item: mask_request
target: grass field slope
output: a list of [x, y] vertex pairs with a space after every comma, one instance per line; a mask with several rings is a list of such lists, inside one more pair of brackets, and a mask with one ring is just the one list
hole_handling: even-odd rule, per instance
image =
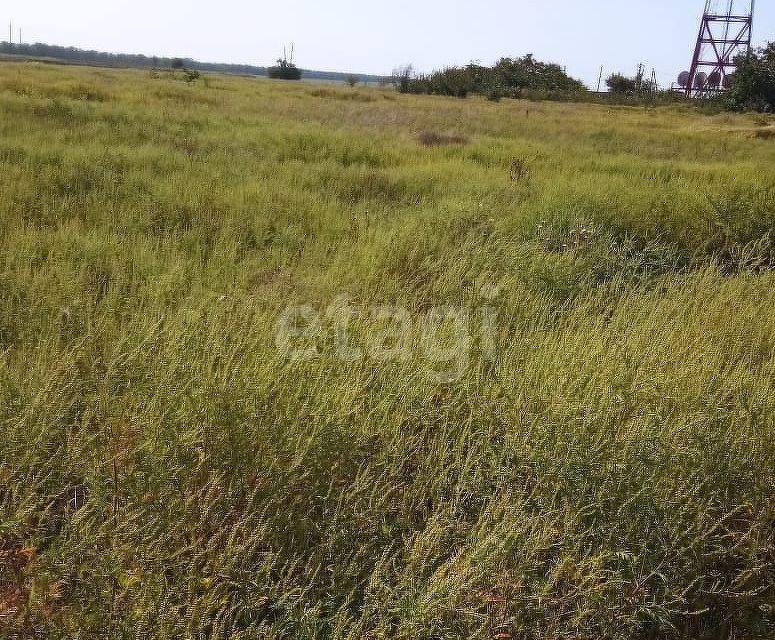
[[188, 84], [182, 74], [0, 63], [0, 638], [543, 640], [773, 639], [775, 628], [775, 136], [763, 116], [702, 114], [688, 107], [655, 109], [406, 96], [387, 90], [206, 75]]

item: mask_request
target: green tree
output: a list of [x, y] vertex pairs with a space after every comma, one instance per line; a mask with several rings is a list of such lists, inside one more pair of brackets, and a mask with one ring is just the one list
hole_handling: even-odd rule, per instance
[[635, 95], [637, 91], [637, 80], [618, 73], [614, 73], [606, 80], [606, 84], [608, 87], [610, 92], [621, 95]]
[[496, 63], [489, 74], [485, 74], [486, 81], [504, 89], [507, 93], [519, 97], [520, 91], [561, 92], [574, 93], [584, 91], [585, 87], [581, 82], [567, 75], [566, 71], [560, 65], [553, 63], [548, 63], [537, 60], [531, 53], [519, 58], [503, 58]]
[[401, 93], [424, 93], [454, 96], [463, 98], [472, 93], [486, 96], [494, 100], [503, 97], [519, 98], [532, 96], [569, 95], [585, 91], [585, 86], [579, 81], [570, 77], [560, 65], [538, 61], [529, 54], [520, 58], [502, 58], [492, 67], [486, 67], [476, 63], [472, 63], [464, 67], [450, 67], [425, 75], [415, 75], [410, 67], [402, 67], [393, 72], [393, 82]]
[[766, 47], [739, 56], [736, 61], [737, 67], [731, 86], [727, 94], [727, 99], [732, 109], [751, 110], [766, 112], [775, 112], [775, 42], [771, 42]]

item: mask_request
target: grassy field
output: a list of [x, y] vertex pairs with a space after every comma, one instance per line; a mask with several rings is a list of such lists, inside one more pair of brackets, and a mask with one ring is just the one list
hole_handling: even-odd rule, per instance
[[775, 138], [762, 116], [701, 114], [684, 110], [400, 96], [392, 91], [211, 76], [187, 85], [178, 74], [2, 63], [0, 86], [0, 638], [226, 638], [582, 640], [772, 639], [775, 628]]

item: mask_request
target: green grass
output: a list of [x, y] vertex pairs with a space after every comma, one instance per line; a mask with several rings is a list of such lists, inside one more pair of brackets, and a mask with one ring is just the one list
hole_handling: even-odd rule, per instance
[[[256, 638], [597, 640], [775, 638], [775, 235], [775, 143], [763, 123], [744, 115], [709, 116], [681, 110], [400, 96], [390, 91], [208, 76], [190, 86], [168, 74], [3, 63], [0, 76], [0, 638]], [[409, 360], [339, 359], [330, 318], [325, 320], [317, 360], [289, 363], [275, 345], [275, 323], [288, 305], [311, 305], [321, 312], [344, 296], [357, 305], [396, 305], [405, 308], [413, 328]], [[432, 306], [469, 308], [474, 338], [487, 305], [498, 315], [495, 362], [472, 349], [457, 380], [435, 383], [418, 333]], [[364, 316], [353, 321], [354, 342], [362, 346], [380, 323]]]

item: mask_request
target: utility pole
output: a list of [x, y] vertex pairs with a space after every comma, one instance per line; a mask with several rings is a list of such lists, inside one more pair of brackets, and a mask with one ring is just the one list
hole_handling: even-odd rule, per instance
[[13, 44], [12, 33], [13, 35], [13, 27], [12, 22], [9, 22], [9, 44]]
[[597, 88], [597, 93], [600, 93], [602, 84], [602, 79], [604, 71], [604, 67], [605, 66], [601, 65], [598, 83]]
[[636, 83], [637, 90], [639, 94], [642, 89], [645, 70], [645, 67], [643, 63], [640, 63], [637, 68]]

